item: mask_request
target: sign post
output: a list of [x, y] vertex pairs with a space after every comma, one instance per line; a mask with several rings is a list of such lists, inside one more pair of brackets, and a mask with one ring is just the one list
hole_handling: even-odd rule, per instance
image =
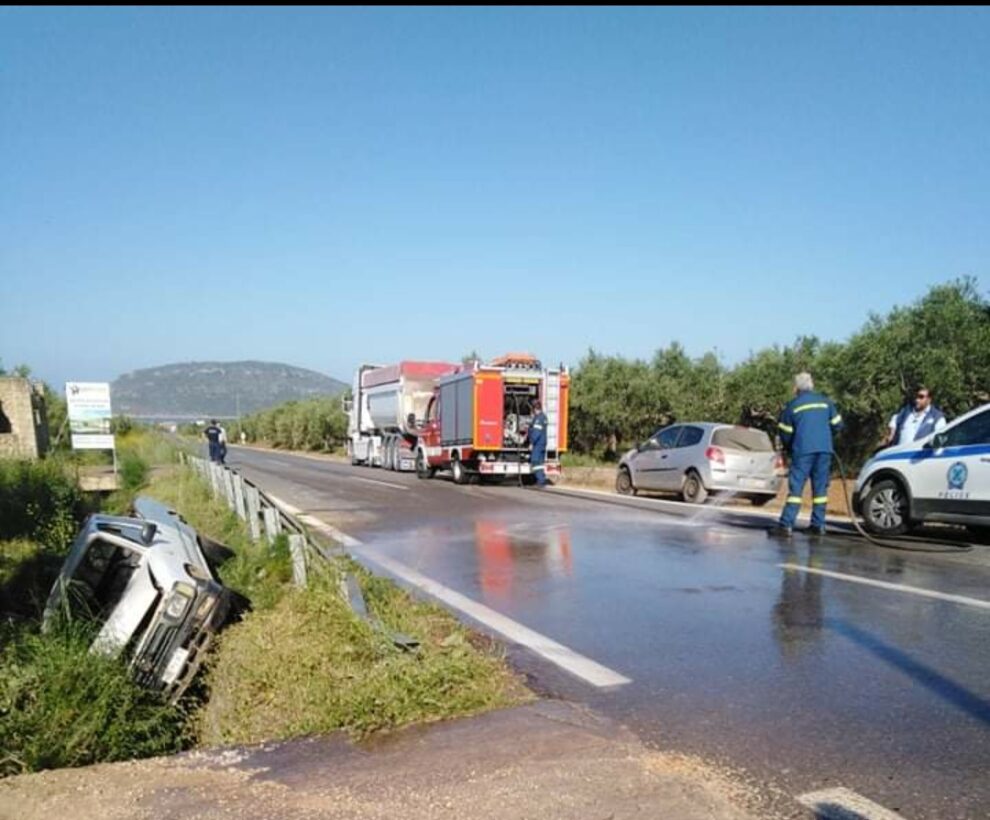
[[114, 477], [117, 475], [117, 461], [114, 436], [111, 430], [112, 415], [109, 383], [70, 382], [66, 384], [67, 411], [71, 438], [71, 445], [73, 450], [110, 450], [113, 454]]

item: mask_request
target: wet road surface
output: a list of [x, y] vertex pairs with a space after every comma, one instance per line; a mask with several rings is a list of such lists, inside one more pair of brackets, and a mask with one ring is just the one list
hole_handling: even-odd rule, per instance
[[[688, 508], [671, 515], [508, 486], [456, 486], [441, 476], [431, 480], [310, 458], [233, 448], [228, 462], [275, 495], [361, 540], [355, 555], [380, 555], [546, 637], [631, 681], [599, 688], [527, 650], [513, 650], [512, 660], [543, 691], [578, 701], [626, 724], [646, 742], [732, 767], [780, 795], [778, 809], [801, 816], [794, 796], [841, 785], [911, 818], [978, 818], [990, 812], [990, 546], [964, 555], [915, 554], [885, 550], [847, 536], [774, 542], [760, 530], [726, 524], [719, 509]], [[885, 582], [883, 589], [857, 583], [858, 578]], [[956, 596], [952, 601], [924, 596], [927, 591]]]

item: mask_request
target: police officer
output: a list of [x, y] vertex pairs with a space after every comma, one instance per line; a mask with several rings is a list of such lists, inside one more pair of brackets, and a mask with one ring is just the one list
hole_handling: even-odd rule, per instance
[[833, 432], [842, 429], [842, 419], [831, 400], [814, 390], [814, 384], [810, 373], [804, 372], [795, 375], [794, 384], [795, 397], [785, 406], [778, 423], [781, 439], [791, 458], [788, 480], [788, 496], [779, 521], [772, 534], [784, 537], [790, 537], [801, 505], [803, 488], [809, 476], [812, 482], [813, 504], [810, 534], [825, 535], [825, 515], [833, 445]]
[[222, 463], [221, 450], [221, 440], [223, 436], [223, 431], [214, 418], [208, 427], [205, 428], [204, 434], [208, 441], [209, 451], [209, 457], [211, 462]]
[[548, 419], [543, 412], [541, 402], [537, 399], [532, 405], [534, 415], [527, 432], [527, 439], [531, 449], [530, 462], [532, 471], [538, 487], [543, 487], [547, 485], [545, 464], [546, 458], [547, 433]]

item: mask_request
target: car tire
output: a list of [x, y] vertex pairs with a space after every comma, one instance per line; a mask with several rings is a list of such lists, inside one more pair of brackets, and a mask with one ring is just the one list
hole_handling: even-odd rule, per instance
[[702, 504], [708, 499], [708, 492], [703, 483], [699, 474], [696, 471], [692, 470], [686, 474], [682, 488], [681, 494], [684, 501], [693, 504]]
[[458, 485], [466, 485], [469, 480], [469, 476], [468, 472], [464, 467], [460, 459], [455, 457], [452, 461], [451, 466], [451, 471], [453, 482]]
[[620, 467], [616, 476], [615, 489], [618, 494], [630, 496], [635, 495], [637, 491], [632, 482], [630, 471], [625, 467]]
[[886, 478], [874, 483], [862, 500], [860, 506], [865, 528], [873, 534], [883, 536], [896, 536], [905, 534], [910, 528], [908, 497], [901, 482], [895, 479]]
[[760, 494], [761, 495], [756, 495], [750, 496], [751, 503], [757, 507], [762, 507], [766, 505], [776, 496]]
[[417, 452], [416, 463], [416, 471], [418, 478], [425, 480], [434, 478], [436, 469], [429, 466], [424, 452], [421, 450]]

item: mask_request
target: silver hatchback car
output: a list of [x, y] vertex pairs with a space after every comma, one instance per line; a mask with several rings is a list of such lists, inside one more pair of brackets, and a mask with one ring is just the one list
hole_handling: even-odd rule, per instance
[[646, 441], [624, 455], [620, 461], [616, 481], [616, 490], [621, 494], [634, 494], [641, 490], [677, 492], [688, 502], [701, 504], [713, 493], [732, 493], [751, 500], [756, 506], [762, 506], [776, 496], [786, 471], [782, 457], [776, 452], [769, 436], [765, 432], [753, 428], [706, 422], [677, 424], [661, 429]]

